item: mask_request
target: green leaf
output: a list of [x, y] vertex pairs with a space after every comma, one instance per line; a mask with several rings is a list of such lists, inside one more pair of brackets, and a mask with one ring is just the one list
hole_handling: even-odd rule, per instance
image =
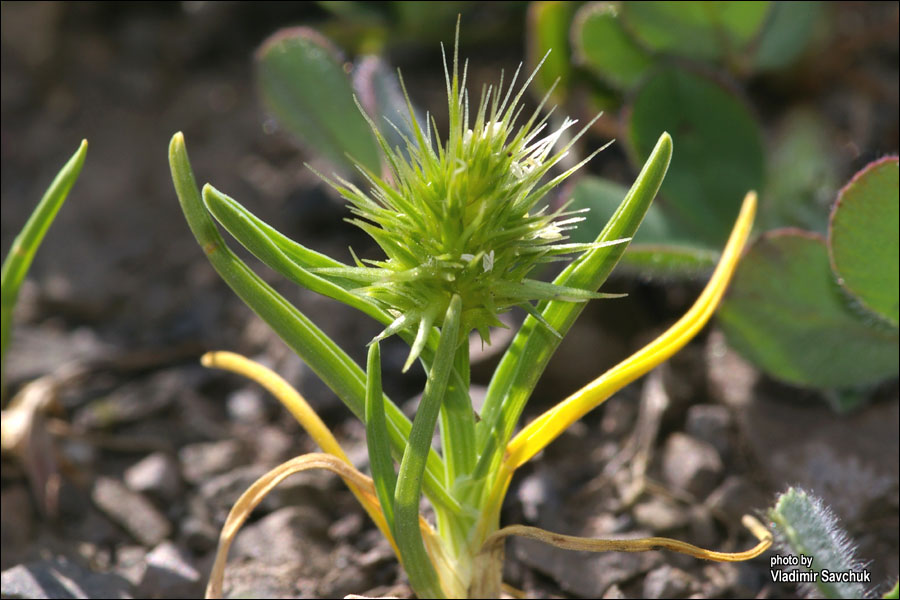
[[[700, 247], [670, 230], [671, 220], [667, 218], [661, 204], [651, 204], [640, 227], [622, 257], [618, 266], [620, 273], [657, 280], [684, 279], [697, 279], [707, 276], [715, 266], [721, 253], [716, 250]], [[575, 185], [569, 210], [589, 209], [583, 215], [585, 219], [571, 234], [573, 241], [579, 242], [592, 240], [612, 216], [628, 191], [623, 186], [602, 178], [589, 176], [583, 178]]]
[[606, 82], [620, 89], [629, 89], [639, 82], [654, 62], [653, 57], [633, 40], [623, 27], [616, 4], [609, 2], [598, 2], [584, 5], [577, 13], [572, 28], [572, 38], [578, 60]]
[[18, 298], [18, 293], [35, 255], [47, 231], [79, 175], [85, 160], [88, 146], [87, 140], [83, 140], [79, 148], [58, 173], [22, 229], [13, 242], [11, 249], [3, 263], [0, 278], [2, 282], [2, 291], [0, 297], [0, 315], [2, 315], [2, 332], [0, 336], [0, 388], [5, 394], [5, 355], [11, 340], [13, 312]]
[[376, 342], [369, 346], [367, 361], [367, 378], [365, 412], [366, 437], [370, 466], [377, 496], [389, 528], [394, 531], [394, 496], [397, 478], [391, 456], [390, 441], [384, 413], [384, 400], [381, 379], [380, 344]]
[[832, 212], [829, 230], [829, 247], [833, 268], [842, 286], [859, 299], [863, 306], [887, 320], [896, 327], [900, 321], [900, 312], [898, 295], [900, 264], [900, 215], [898, 195], [898, 157], [888, 157], [869, 165], [855, 175], [841, 192]]
[[[470, 385], [470, 366], [469, 347], [467, 342], [458, 344], [454, 360], [455, 373], [459, 374], [450, 380], [440, 415], [440, 424], [442, 451], [447, 470], [446, 482], [456, 498], [460, 499], [461, 503], [466, 504], [465, 490], [460, 489], [460, 482], [466, 479], [472, 473], [477, 459], [475, 439], [475, 411], [472, 405], [469, 389]], [[466, 539], [467, 535], [463, 534], [462, 539]]]
[[[360, 285], [359, 281], [371, 281], [364, 276], [373, 269], [348, 267], [333, 259], [310, 249], [288, 238], [251, 213], [240, 203], [208, 185], [202, 201], [208, 210], [233, 237], [268, 266], [301, 286], [354, 307], [385, 325], [391, 324], [395, 318], [382, 310], [369, 299], [350, 292]], [[427, 368], [430, 363], [437, 345], [437, 331], [431, 331], [421, 357]], [[405, 331], [399, 334], [410, 344], [413, 340], [410, 333]]]
[[759, 228], [762, 230], [793, 226], [824, 234], [827, 228], [828, 213], [838, 187], [833, 153], [828, 150], [834, 146], [828, 135], [828, 126], [816, 112], [806, 109], [799, 109], [788, 114], [781, 125], [767, 160], [768, 179], [761, 203]]
[[765, 71], [778, 69], [788, 66], [796, 60], [808, 46], [816, 26], [822, 17], [823, 11], [822, 3], [817, 1], [773, 1], [770, 13], [756, 46], [754, 57], [754, 66], [759, 70]]
[[246, 248], [269, 267], [301, 286], [328, 297], [335, 299], [355, 308], [381, 321], [390, 321], [389, 317], [370, 301], [325, 278], [313, 273], [294, 262], [257, 223], [261, 223], [236, 201], [209, 185], [203, 197], [205, 207], [227, 231]]
[[719, 311], [719, 320], [731, 345], [771, 375], [788, 383], [812, 387], [848, 387], [875, 383], [898, 372], [898, 333], [875, 323], [868, 323], [849, 305], [844, 293], [834, 281], [825, 244], [818, 235], [794, 230], [779, 230], [764, 235], [749, 250], [740, 263], [727, 296]]
[[729, 92], [712, 81], [682, 69], [671, 68], [658, 71], [639, 90], [634, 100], [628, 124], [629, 140], [632, 151], [639, 163], [647, 159], [661, 131], [669, 131], [678, 140], [679, 148], [662, 189], [667, 213], [679, 219], [695, 241], [717, 247], [723, 245], [746, 191], [761, 189], [763, 182], [763, 151], [761, 134], [756, 122], [741, 102]]
[[715, 267], [720, 257], [720, 253], [714, 250], [689, 245], [667, 244], [638, 244], [632, 243], [621, 260], [619, 268], [622, 273], [636, 275], [646, 279], [659, 281], [700, 280], [708, 277]]
[[[585, 176], [576, 183], [568, 210], [588, 210], [581, 215], [584, 219], [577, 228], [569, 232], [572, 242], [593, 242], [615, 213], [628, 192], [627, 188], [613, 181], [601, 177]], [[631, 243], [656, 243], [675, 240], [670, 232], [670, 222], [659, 204], [652, 204], [647, 210], [643, 220], [633, 238]]]
[[380, 171], [380, 157], [370, 128], [354, 103], [351, 85], [336, 47], [325, 37], [309, 28], [297, 27], [278, 31], [263, 43], [256, 56], [259, 91], [267, 107], [285, 128], [296, 136], [304, 145], [335, 163], [350, 169], [353, 164], [349, 157], [375, 171]]
[[696, 59], [715, 60], [730, 56], [748, 44], [763, 26], [767, 13], [770, 8], [770, 2], [733, 2], [672, 1], [668, 2], [623, 2], [623, 17], [627, 25], [637, 38], [651, 49], [685, 56]]
[[571, 56], [568, 33], [574, 10], [572, 3], [557, 1], [536, 1], [529, 4], [527, 17], [528, 65], [533, 70], [543, 58], [544, 62], [534, 79], [535, 90], [542, 96], [556, 85], [552, 99], [559, 104], [565, 102], [571, 77]]

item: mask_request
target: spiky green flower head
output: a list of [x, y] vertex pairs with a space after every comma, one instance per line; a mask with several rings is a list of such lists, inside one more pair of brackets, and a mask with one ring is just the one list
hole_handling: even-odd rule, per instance
[[384, 153], [389, 174], [382, 176], [358, 165], [372, 187], [368, 193], [341, 178], [331, 184], [351, 203], [352, 222], [368, 233], [386, 253], [386, 260], [357, 261], [357, 268], [322, 270], [360, 285], [355, 291], [373, 299], [397, 318], [375, 340], [409, 328], [417, 332], [406, 368], [417, 358], [433, 326], [443, 327], [443, 317], [454, 294], [462, 299], [461, 332], [465, 335], [474, 328], [488, 344], [490, 326], [504, 326], [496, 315], [520, 305], [549, 328], [531, 302], [552, 299], [579, 302], [612, 295], [563, 287], [528, 278], [536, 265], [586, 251], [602, 245], [568, 243], [565, 232], [584, 218], [562, 209], [551, 212], [542, 201], [549, 192], [603, 148], [573, 167], [551, 178], [547, 173], [565, 157], [572, 145], [594, 121], [573, 135], [561, 149], [553, 149], [575, 121], [566, 118], [556, 131], [546, 133], [549, 115], [539, 117], [549, 93], [530, 117], [521, 121], [522, 97], [534, 74], [515, 92], [520, 67], [504, 92], [502, 73], [498, 87], [485, 87], [473, 115], [465, 86], [467, 62], [458, 76], [458, 30], [451, 74], [444, 54], [444, 69], [448, 95], [449, 129], [446, 141], [439, 141], [435, 121], [427, 118], [425, 128], [417, 121], [404, 85], [412, 139], [398, 131], [405, 141], [405, 149], [391, 148], [375, 124], [369, 121]]

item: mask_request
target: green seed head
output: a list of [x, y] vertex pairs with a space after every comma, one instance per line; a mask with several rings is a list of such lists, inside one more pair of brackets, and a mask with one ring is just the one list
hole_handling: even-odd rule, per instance
[[548, 116], [538, 117], [547, 97], [528, 119], [521, 118], [521, 98], [534, 74], [514, 93], [518, 70], [504, 92], [502, 77], [499, 86], [483, 88], [478, 108], [472, 115], [465, 86], [466, 65], [460, 81], [456, 50], [451, 74], [444, 60], [449, 106], [449, 131], [445, 142], [439, 140], [435, 123], [430, 119], [423, 130], [406, 96], [413, 139], [404, 137], [406, 149], [390, 147], [374, 123], [370, 123], [383, 151], [388, 166], [385, 177], [358, 166], [372, 187], [367, 193], [343, 179], [331, 183], [352, 204], [353, 222], [369, 234], [382, 248], [387, 258], [331, 273], [355, 281], [358, 292], [376, 300], [398, 318], [376, 340], [410, 327], [418, 332], [408, 365], [418, 354], [432, 326], [442, 327], [442, 318], [454, 293], [463, 301], [462, 334], [475, 329], [489, 342], [489, 326], [502, 326], [496, 315], [518, 305], [534, 314], [533, 300], [555, 299], [582, 301], [601, 295], [583, 290], [563, 288], [526, 278], [538, 263], [553, 261], [561, 255], [583, 252], [598, 245], [566, 243], [566, 231], [583, 218], [562, 211], [550, 212], [542, 202], [547, 193], [589, 159], [555, 177], [546, 177], [550, 169], [559, 162], [586, 127], [559, 149], [554, 146], [575, 122], [567, 118], [555, 132], [546, 133]]

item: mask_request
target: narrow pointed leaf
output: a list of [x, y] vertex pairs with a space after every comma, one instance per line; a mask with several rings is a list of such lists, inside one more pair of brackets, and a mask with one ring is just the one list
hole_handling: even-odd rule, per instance
[[2, 281], [2, 291], [0, 297], [0, 315], [2, 315], [2, 332], [0, 332], [0, 368], [4, 369], [0, 377], [0, 389], [5, 390], [5, 357], [11, 338], [13, 312], [21, 285], [27, 273], [36, 252], [55, 217], [79, 175], [85, 159], [88, 147], [87, 140], [83, 140], [79, 148], [58, 173], [23, 228], [15, 239], [8, 255], [4, 260], [0, 277]]
[[375, 489], [386, 521], [390, 531], [394, 530], [394, 496], [397, 478], [391, 457], [390, 446], [384, 410], [384, 400], [381, 383], [380, 347], [377, 342], [369, 347], [367, 362], [366, 421], [366, 437], [369, 457]]
[[377, 319], [385, 318], [384, 313], [372, 303], [340, 286], [301, 267], [287, 257], [266, 233], [247, 217], [246, 212], [237, 210], [237, 202], [210, 186], [205, 186], [203, 190], [204, 205], [226, 230], [246, 248], [269, 267], [296, 283], [312, 291], [340, 301]]

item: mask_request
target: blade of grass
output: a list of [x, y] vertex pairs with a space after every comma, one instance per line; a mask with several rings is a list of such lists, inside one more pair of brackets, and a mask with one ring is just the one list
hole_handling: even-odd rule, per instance
[[[478, 446], [483, 455], [492, 435], [497, 438], [493, 443], [494, 452], [491, 461], [491, 469], [495, 468], [527, 401], [561, 339], [544, 327], [533, 317], [528, 316], [501, 360], [489, 385], [482, 411], [482, 421], [478, 427]], [[667, 133], [663, 133], [639, 175], [621, 204], [595, 241], [599, 243], [633, 237], [661, 184], [667, 170], [672, 154], [672, 139]], [[572, 263], [554, 280], [554, 284], [596, 291], [606, 279], [626, 249], [628, 243], [603, 247], [588, 252]], [[544, 319], [555, 331], [564, 336], [586, 304], [560, 301], [547, 301], [538, 306]]]
[[425, 459], [431, 447], [431, 442], [454, 362], [460, 330], [462, 302], [459, 296], [454, 294], [446, 313], [437, 352], [414, 420], [407, 447], [401, 462], [395, 496], [395, 533], [406, 570], [413, 588], [420, 597], [438, 598], [443, 596], [434, 567], [429, 560], [417, 522], [419, 514], [419, 502], [422, 486], [422, 476], [425, 466]]
[[[475, 441], [475, 414], [469, 393], [470, 373], [469, 352], [468, 341], [458, 344], [454, 360], [454, 368], [440, 412], [440, 424], [442, 451], [446, 468], [445, 484], [453, 496], [459, 500], [467, 512], [474, 506], [474, 488], [472, 474], [477, 459]], [[452, 553], [458, 555], [468, 544], [468, 536], [471, 526], [477, 519], [478, 510], [472, 508], [469, 514], [458, 515], [450, 519], [438, 519], [438, 530], [450, 546]]]
[[88, 140], [83, 140], [78, 149], [57, 174], [23, 228], [14, 240], [11, 248], [3, 263], [0, 278], [2, 289], [0, 293], [0, 389], [5, 393], [5, 355], [11, 340], [12, 318], [21, 285], [27, 273], [38, 248], [55, 217], [79, 175], [85, 160], [88, 147]]
[[394, 528], [394, 497], [397, 479], [390, 451], [390, 445], [384, 413], [384, 401], [381, 380], [380, 345], [377, 341], [369, 347], [367, 359], [366, 427], [366, 437], [370, 464], [376, 492], [382, 507], [385, 519], [392, 532]]
[[[355, 362], [304, 315], [263, 281], [230, 251], [204, 206], [197, 188], [181, 133], [175, 133], [170, 144], [169, 157], [174, 185], [188, 224], [212, 265], [229, 286], [250, 308], [273, 328], [284, 340], [342, 400], [359, 419], [363, 420], [365, 415], [365, 375]], [[454, 512], [459, 512], [460, 507], [443, 486], [444, 467], [440, 458], [432, 450], [426, 460], [424, 484], [426, 492], [433, 501]], [[395, 404], [388, 400], [385, 405], [392, 450], [398, 457], [404, 452], [412, 425]]]

